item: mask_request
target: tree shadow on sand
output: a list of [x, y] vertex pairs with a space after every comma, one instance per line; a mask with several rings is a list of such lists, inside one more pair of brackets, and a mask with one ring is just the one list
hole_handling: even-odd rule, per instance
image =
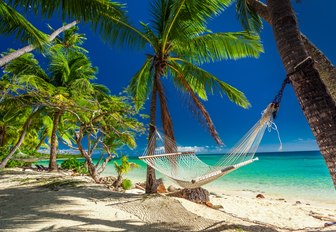
[[[181, 204], [173, 204], [169, 209], [169, 204], [173, 199], [166, 197], [165, 205], [151, 206], [155, 208], [146, 208], [146, 210], [154, 210], [151, 217], [147, 218], [132, 214], [132, 210], [136, 208], [142, 210], [143, 204], [146, 207], [155, 202], [155, 197], [150, 197], [134, 194], [128, 194], [112, 192], [100, 185], [95, 185], [81, 186], [81, 183], [74, 183], [68, 182], [59, 188], [50, 188], [50, 183], [47, 181], [41, 183], [41, 177], [34, 175], [27, 175], [28, 180], [23, 181], [17, 180], [19, 184], [0, 190], [0, 231], [7, 231], [5, 230], [18, 231], [30, 230], [39, 231], [147, 231], [149, 232], [156, 231], [206, 231], [210, 232], [223, 231], [247, 231], [276, 232], [276, 230], [267, 226], [257, 225], [248, 226], [236, 224], [227, 225], [227, 222], [220, 222], [203, 218], [184, 209], [178, 212], [183, 212], [177, 218], [174, 212], [175, 208], [182, 207]], [[88, 201], [93, 205], [98, 203], [104, 205], [105, 210], [119, 210], [135, 215], [134, 219], [120, 220], [120, 218], [107, 218], [104, 211], [100, 213], [106, 218], [90, 215], [90, 211], [82, 211], [77, 199]], [[59, 205], [66, 206], [70, 206], [71, 210], [60, 210]], [[0, 173], [0, 180], [7, 177], [11, 174], [7, 174]], [[192, 223], [197, 221], [203, 228], [195, 227]], [[174, 216], [177, 220], [171, 220]], [[143, 202], [147, 201], [147, 205]]]

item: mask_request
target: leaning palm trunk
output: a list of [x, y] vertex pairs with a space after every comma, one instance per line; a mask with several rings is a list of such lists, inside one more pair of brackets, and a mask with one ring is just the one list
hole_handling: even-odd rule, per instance
[[[149, 154], [154, 154], [156, 143], [156, 141], [151, 139], [155, 132], [156, 114], [156, 109], [157, 89], [157, 77], [155, 77], [153, 83], [153, 87], [151, 100], [150, 107], [150, 127], [148, 139], [148, 146]], [[145, 190], [147, 194], [154, 193], [156, 192], [156, 176], [155, 169], [149, 165], [147, 165], [146, 183], [146, 187]]]
[[3, 147], [4, 145], [5, 136], [6, 132], [6, 127], [5, 126], [1, 126], [0, 129], [0, 147]]
[[[166, 98], [162, 84], [160, 80], [157, 81], [157, 86], [160, 103], [161, 114], [161, 118], [164, 134], [165, 153], [172, 153], [177, 152], [176, 140], [175, 139], [172, 120], [169, 112]], [[165, 138], [170, 138], [168, 142], [168, 139]]]
[[23, 142], [29, 128], [32, 122], [33, 117], [36, 115], [37, 111], [36, 109], [27, 119], [24, 125], [23, 124], [23, 129], [19, 138], [17, 142], [12, 148], [8, 154], [5, 158], [0, 164], [0, 168], [5, 168], [8, 162], [12, 157]]
[[38, 144], [35, 148], [35, 151], [38, 151], [44, 142], [44, 141], [47, 137], [48, 136], [46, 132], [44, 130], [44, 132], [41, 139], [40, 140]]
[[[301, 33], [301, 38], [304, 44], [304, 46], [309, 56], [310, 56], [316, 61], [315, 66], [318, 71], [320, 76], [333, 100], [336, 102], [336, 69], [327, 57], [309, 40], [306, 36]], [[271, 18], [267, 6], [261, 2], [257, 0], [247, 0], [248, 3], [256, 13], [260, 16], [267, 22], [272, 25]]]
[[50, 152], [49, 171], [57, 171], [58, 169], [57, 162], [56, 162], [57, 144], [57, 132], [60, 118], [62, 114], [62, 111], [59, 110], [54, 113], [53, 126], [51, 137]]
[[[2, 67], [13, 60], [23, 55], [32, 51], [37, 47], [33, 45], [28, 45], [11, 53], [1, 58], [0, 59], [0, 67]], [[63, 26], [55, 31], [48, 37], [48, 41], [50, 42], [54, 40], [59, 34], [68, 29], [74, 26], [79, 22], [77, 21], [73, 21], [73, 22]]]
[[296, 66], [308, 57], [308, 55], [302, 42], [296, 19], [289, 0], [268, 0], [267, 2], [273, 30], [277, 46], [287, 74], [297, 70], [295, 74], [290, 76], [290, 80], [305, 116], [312, 130], [327, 165], [336, 188], [336, 108], [335, 103], [330, 96], [321, 80], [318, 72], [312, 63], [308, 64], [305, 62], [299, 66]]
[[[159, 79], [157, 84], [160, 102], [161, 115], [161, 119], [163, 127], [164, 135], [164, 140], [165, 152], [168, 153], [173, 153], [177, 152], [177, 147], [173, 129], [173, 125], [171, 117], [169, 112], [165, 94], [164, 95], [164, 90], [162, 84], [160, 80]], [[171, 157], [171, 168], [173, 173], [176, 173], [177, 169], [175, 160], [173, 160], [177, 157]]]

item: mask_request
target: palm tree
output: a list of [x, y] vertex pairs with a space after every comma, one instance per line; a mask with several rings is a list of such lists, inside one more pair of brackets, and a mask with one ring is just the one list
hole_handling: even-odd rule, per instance
[[[28, 53], [13, 61], [8, 64], [5, 69], [7, 75], [11, 74], [12, 80], [16, 78], [18, 84], [29, 97], [34, 99], [33, 104], [43, 106], [46, 114], [51, 114], [53, 119], [52, 131], [50, 137], [50, 161], [49, 165], [50, 171], [57, 170], [56, 155], [58, 144], [57, 133], [60, 121], [64, 112], [78, 109], [79, 104], [83, 107], [84, 103], [90, 104], [86, 100], [94, 90], [89, 81], [95, 78], [96, 68], [92, 67], [91, 63], [85, 54], [85, 50], [79, 46], [83, 41], [83, 35], [75, 33], [78, 28], [73, 28], [65, 33], [63, 39], [57, 39], [55, 44], [49, 49], [48, 57], [50, 61], [48, 73], [39, 66], [38, 61], [34, 58], [32, 54]], [[15, 97], [20, 98], [22, 94]]]
[[[0, 1], [0, 34], [13, 35], [24, 43], [28, 43], [29, 45], [10, 54], [0, 60], [0, 68], [11, 60], [36, 48], [42, 49], [60, 33], [69, 28], [74, 26], [80, 21], [89, 24], [94, 31], [98, 31], [104, 41], [113, 44], [117, 43], [121, 45], [139, 46], [143, 46], [145, 42], [135, 30], [130, 29], [127, 18], [125, 14], [125, 5], [117, 2], [112, 2], [109, 0], [90, 0], [62, 1], [58, 0], [54, 1], [36, 0], [8, 0], [4, 1]], [[40, 31], [36, 28], [21, 14], [15, 9], [18, 7], [25, 13], [29, 12], [47, 18], [49, 18], [56, 14], [60, 15], [62, 20], [74, 20], [73, 22], [62, 27], [49, 36]]]
[[7, 163], [12, 157], [23, 142], [30, 126], [34, 117], [39, 113], [39, 109], [37, 108], [32, 108], [32, 112], [30, 114], [26, 119], [22, 127], [22, 130], [18, 139], [14, 145], [10, 148], [9, 152], [6, 157], [2, 160], [0, 164], [0, 168], [5, 168], [5, 167]]
[[319, 73], [315, 67], [314, 62], [307, 58], [308, 54], [302, 40], [296, 19], [289, 0], [267, 0], [267, 8], [263, 8], [271, 24], [279, 52], [285, 69], [287, 73], [296, 72], [289, 76], [295, 93], [298, 99], [304, 114], [310, 126], [319, 146], [321, 152], [324, 158], [336, 189], [336, 109], [335, 102], [329, 94], [325, 86], [321, 81]]
[[[320, 77], [324, 83], [329, 93], [336, 103], [336, 69], [330, 61], [303, 33], [300, 33], [302, 41], [307, 52], [312, 58], [316, 61], [315, 66], [319, 73]], [[257, 0], [237, 0], [237, 12], [240, 20], [243, 26], [248, 30], [261, 28], [261, 22], [260, 17], [262, 17], [267, 23], [272, 24], [271, 19], [267, 5]]]
[[[169, 137], [173, 141], [175, 141], [172, 122], [168, 109], [162, 81], [162, 77], [166, 76], [172, 80], [177, 88], [181, 90], [189, 96], [197, 114], [205, 123], [211, 135], [218, 144], [222, 143], [211, 119], [201, 101], [207, 99], [207, 92], [228, 96], [230, 100], [247, 109], [249, 104], [243, 93], [222, 81], [198, 66], [204, 63], [226, 59], [237, 59], [250, 56], [256, 58], [263, 49], [257, 36], [246, 32], [226, 33], [212, 33], [206, 26], [206, 20], [222, 11], [232, 1], [215, 1], [217, 0], [197, 1], [186, 0], [182, 1], [162, 0], [153, 1], [151, 12], [153, 18], [150, 24], [141, 23], [143, 31], [138, 31], [147, 42], [153, 50], [153, 54], [148, 54], [144, 65], [132, 79], [128, 89], [134, 100], [137, 110], [142, 106], [150, 94], [152, 94], [150, 105], [150, 126], [149, 139], [153, 135], [156, 122], [156, 103], [158, 95], [161, 112], [161, 118], [165, 137]], [[147, 170], [146, 193], [155, 192], [155, 171], [148, 165]], [[176, 151], [176, 146], [165, 146], [167, 153]], [[155, 144], [148, 144], [149, 150], [152, 154]]]

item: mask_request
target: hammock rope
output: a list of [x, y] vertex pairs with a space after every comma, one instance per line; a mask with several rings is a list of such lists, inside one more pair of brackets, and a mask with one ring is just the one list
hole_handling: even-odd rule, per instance
[[[306, 67], [314, 64], [314, 60], [309, 56], [297, 64], [292, 72], [287, 73], [280, 89], [270, 105], [263, 111], [261, 119], [248, 131], [238, 143], [213, 166], [208, 165], [198, 158], [194, 151], [178, 151], [178, 147], [176, 146], [176, 142], [167, 137], [163, 137], [159, 134], [154, 125], [150, 124], [156, 129], [154, 135], [149, 139], [148, 146], [142, 156], [139, 158], [160, 172], [173, 180], [182, 187], [189, 188], [194, 188], [199, 187], [208, 183], [239, 168], [249, 164], [257, 160], [254, 156], [260, 143], [266, 128], [270, 131], [272, 129], [276, 131], [280, 144], [280, 151], [282, 148], [282, 144], [279, 132], [276, 125], [273, 121], [277, 114], [279, 109], [285, 87], [292, 82], [289, 77], [301, 71]], [[166, 151], [176, 151], [172, 153], [166, 153]]]
[[[148, 146], [143, 155], [139, 158], [160, 172], [173, 180], [182, 187], [189, 188], [194, 188], [199, 187], [210, 182], [239, 168], [258, 160], [258, 158], [254, 158], [254, 155], [260, 143], [265, 130], [273, 124], [273, 114], [277, 108], [274, 104], [270, 104], [263, 112], [261, 118], [229, 152], [221, 157], [215, 165], [208, 165], [198, 158], [194, 151], [185, 151], [179, 150], [174, 141], [167, 137], [162, 136], [157, 130], [149, 140]], [[169, 154], [165, 151], [171, 151], [175, 149], [177, 151]]]

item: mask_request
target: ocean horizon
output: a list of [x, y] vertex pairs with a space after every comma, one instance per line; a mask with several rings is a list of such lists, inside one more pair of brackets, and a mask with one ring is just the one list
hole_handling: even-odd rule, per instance
[[[259, 158], [259, 160], [232, 172], [204, 186], [204, 188], [217, 192], [234, 191], [252, 191], [258, 193], [268, 194], [273, 196], [320, 201], [334, 203], [336, 202], [336, 192], [330, 175], [320, 151], [292, 151], [290, 152], [259, 152], [254, 155]], [[146, 177], [146, 164], [135, 156], [129, 156], [129, 161], [138, 164], [139, 167], [130, 171], [124, 177], [130, 179], [134, 182], [144, 182]], [[215, 164], [224, 154], [198, 154], [199, 158], [204, 162], [210, 165]], [[114, 161], [120, 162], [120, 158], [116, 158], [108, 164], [103, 174], [105, 176], [115, 176]], [[157, 172], [157, 178], [162, 178], [166, 186], [173, 185], [178, 186], [173, 181]], [[97, 161], [97, 159], [92, 160]]]

